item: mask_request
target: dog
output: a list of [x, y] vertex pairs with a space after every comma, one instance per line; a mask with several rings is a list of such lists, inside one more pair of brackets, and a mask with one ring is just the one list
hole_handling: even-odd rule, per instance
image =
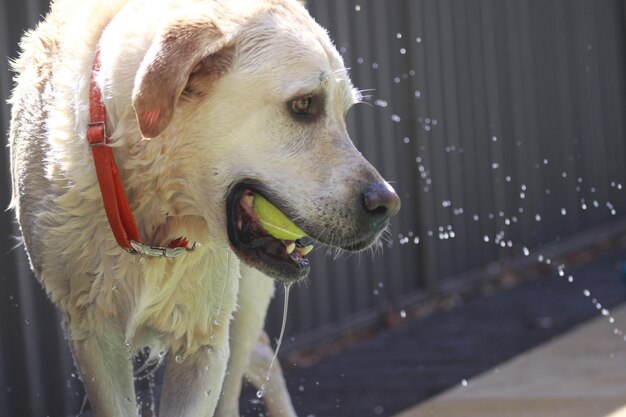
[[[326, 33], [296, 0], [174, 0], [163, 2], [144, 0], [55, 0], [42, 23], [22, 38], [20, 55], [13, 63], [15, 85], [11, 98], [10, 155], [13, 186], [13, 205], [34, 274], [63, 314], [65, 330], [95, 417], [137, 416], [132, 365], [133, 354], [147, 347], [154, 362], [167, 356], [158, 416], [239, 416], [237, 402], [244, 373], [259, 387], [271, 371], [265, 403], [273, 414], [295, 415], [279, 369], [270, 367], [271, 350], [261, 331], [275, 281], [290, 284], [306, 277], [310, 269], [307, 240], [354, 253], [375, 244], [400, 206], [398, 195], [352, 144], [344, 123], [345, 112], [362, 98], [352, 85], [341, 58]], [[303, 233], [292, 239], [269, 232], [255, 208], [261, 197], [274, 207], [290, 228]]]

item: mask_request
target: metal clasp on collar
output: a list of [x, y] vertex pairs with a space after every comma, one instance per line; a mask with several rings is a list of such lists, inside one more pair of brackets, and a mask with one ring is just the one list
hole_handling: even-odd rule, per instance
[[133, 247], [127, 251], [132, 254], [138, 254], [153, 257], [159, 257], [174, 258], [184, 253], [191, 252], [195, 250], [196, 244], [189, 248], [183, 247], [176, 247], [174, 248], [145, 245], [131, 240], [129, 244]]

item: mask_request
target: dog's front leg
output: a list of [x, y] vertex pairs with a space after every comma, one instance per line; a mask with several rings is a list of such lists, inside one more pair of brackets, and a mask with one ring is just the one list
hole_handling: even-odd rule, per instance
[[161, 399], [159, 417], [213, 417], [224, 378], [226, 366], [230, 350], [227, 342], [221, 346], [203, 347], [196, 352], [188, 355], [182, 360], [176, 360], [172, 357], [169, 358], [166, 367], [164, 384]]
[[218, 406], [216, 415], [220, 417], [239, 417], [239, 399], [242, 387], [242, 379], [246, 370], [249, 366], [251, 353], [262, 331], [268, 306], [274, 291], [274, 281], [255, 269], [242, 264], [240, 268], [241, 276], [239, 284], [238, 301], [238, 308], [231, 323], [230, 334], [230, 344], [231, 354], [229, 359], [228, 368]]
[[234, 316], [231, 326], [231, 336], [230, 340], [231, 354], [216, 417], [239, 417], [239, 399], [241, 391], [242, 379], [244, 374], [258, 390], [265, 383], [265, 392], [264, 401], [267, 413], [272, 417], [296, 417], [280, 366], [277, 361], [271, 371], [270, 381], [266, 381], [274, 352], [271, 347], [269, 340], [263, 329], [267, 309], [271, 298], [274, 292], [274, 281], [255, 269], [241, 265], [241, 276], [238, 297], [239, 307]]
[[103, 323], [98, 325], [96, 330], [86, 335], [81, 334], [79, 338], [73, 338], [78, 335], [70, 327], [69, 331], [75, 356], [88, 397], [95, 417], [133, 417], [137, 415], [130, 349], [125, 342], [122, 332], [112, 323]]

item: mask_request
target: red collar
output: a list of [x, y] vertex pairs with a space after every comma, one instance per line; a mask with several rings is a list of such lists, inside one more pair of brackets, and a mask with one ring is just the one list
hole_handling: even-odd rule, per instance
[[172, 241], [167, 247], [149, 246], [140, 243], [140, 236], [125, 193], [117, 165], [115, 161], [109, 137], [106, 131], [106, 110], [102, 98], [101, 92], [95, 81], [95, 75], [100, 69], [99, 52], [96, 52], [90, 78], [90, 90], [89, 95], [90, 117], [86, 137], [92, 151], [95, 166], [105, 211], [113, 233], [118, 245], [130, 253], [151, 256], [175, 257], [184, 252], [194, 250], [195, 244], [190, 249], [187, 238], [178, 238]]

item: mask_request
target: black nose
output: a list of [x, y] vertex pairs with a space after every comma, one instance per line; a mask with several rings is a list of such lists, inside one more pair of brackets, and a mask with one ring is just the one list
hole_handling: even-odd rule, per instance
[[368, 213], [373, 216], [383, 219], [385, 219], [397, 213], [400, 209], [401, 203], [400, 199], [391, 186], [386, 182], [378, 182], [374, 183], [371, 183], [362, 190], [363, 204]]

